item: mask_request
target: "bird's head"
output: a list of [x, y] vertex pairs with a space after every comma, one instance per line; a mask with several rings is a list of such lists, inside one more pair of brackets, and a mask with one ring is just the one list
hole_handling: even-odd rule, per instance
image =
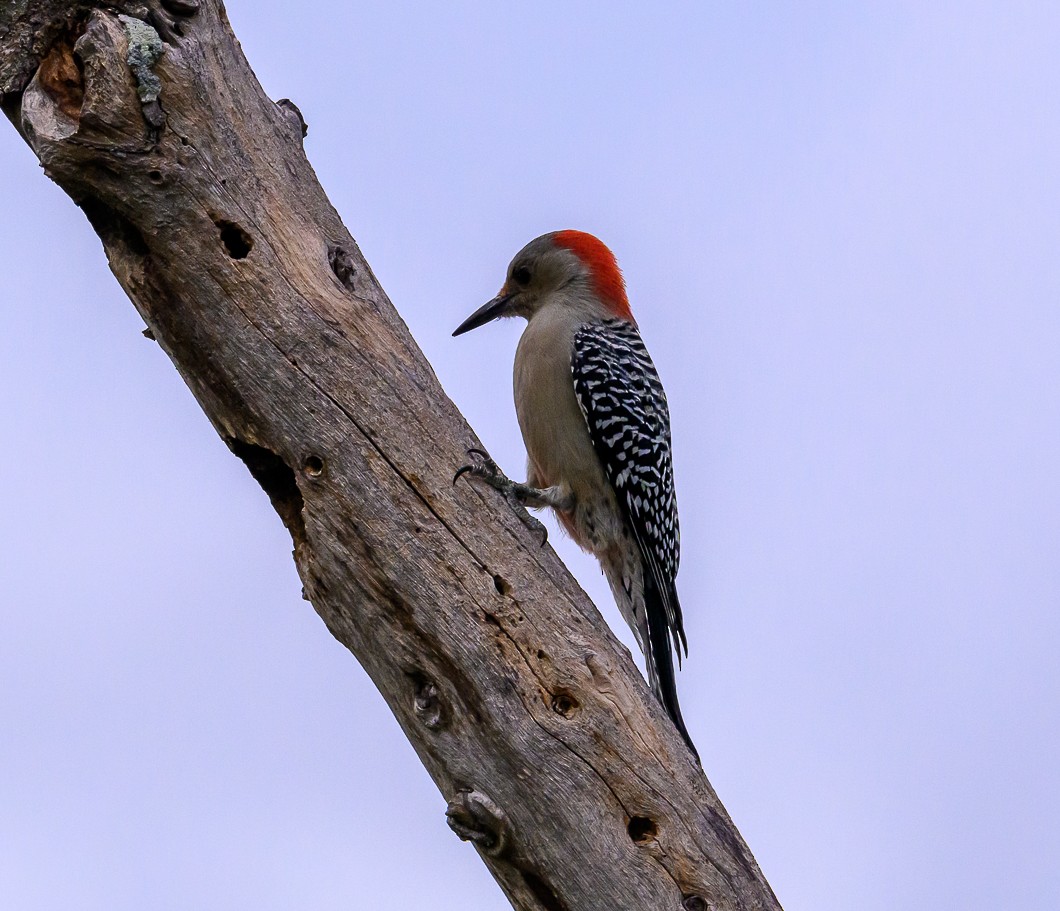
[[542, 235], [529, 243], [514, 257], [508, 268], [505, 282], [497, 296], [475, 311], [452, 334], [457, 336], [501, 317], [520, 316], [529, 319], [550, 302], [567, 302], [597, 310], [600, 315], [632, 320], [623, 278], [615, 257], [608, 247], [593, 235], [575, 230], [563, 230]]

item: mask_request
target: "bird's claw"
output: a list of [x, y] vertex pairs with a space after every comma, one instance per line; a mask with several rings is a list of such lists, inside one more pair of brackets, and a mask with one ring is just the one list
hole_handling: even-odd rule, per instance
[[467, 454], [477, 458], [476, 462], [465, 465], [458, 469], [454, 476], [453, 482], [454, 486], [461, 476], [465, 474], [481, 479], [495, 488], [504, 492], [506, 487], [514, 484], [503, 473], [495, 462], [487, 453], [480, 449], [472, 447], [467, 450]]
[[510, 507], [529, 530], [541, 536], [541, 547], [544, 547], [548, 539], [548, 531], [546, 526], [528, 512], [525, 505], [520, 498], [519, 491], [523, 486], [507, 478], [493, 459], [483, 450], [472, 447], [467, 450], [467, 454], [475, 458], [474, 462], [460, 467], [455, 474], [453, 481], [454, 486], [463, 474], [481, 480], [501, 493]]
[[548, 540], [548, 529], [542, 522], [528, 512], [522, 504], [518, 504], [522, 510], [519, 517], [530, 531], [540, 533], [541, 537], [540, 547], [544, 548]]

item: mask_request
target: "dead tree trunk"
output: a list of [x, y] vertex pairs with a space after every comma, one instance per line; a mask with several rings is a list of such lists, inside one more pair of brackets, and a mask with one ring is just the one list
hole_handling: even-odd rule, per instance
[[80, 206], [101, 238], [113, 272], [221, 435], [262, 485], [289, 530], [306, 598], [370, 674], [447, 801], [450, 826], [473, 843], [516, 909], [527, 911], [617, 911], [621, 909], [780, 909], [757, 865], [695, 762], [652, 698], [630, 658], [551, 550], [542, 550], [496, 494], [450, 483], [474, 435], [447, 397], [322, 190], [302, 150], [304, 125], [295, 106], [267, 99], [239, 49], [219, 0], [6, 0], [0, 7], [0, 91], [4, 110], [53, 178]]

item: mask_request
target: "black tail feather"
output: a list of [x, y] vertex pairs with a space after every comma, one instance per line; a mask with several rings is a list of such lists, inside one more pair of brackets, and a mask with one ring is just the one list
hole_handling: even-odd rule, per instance
[[[648, 633], [648, 653], [645, 657], [650, 666], [649, 675], [655, 694], [667, 712], [684, 741], [698, 760], [699, 755], [685, 726], [678, 701], [671, 632], [667, 619], [664, 599], [653, 574], [646, 565], [644, 575], [644, 596]], [[672, 601], [676, 602], [676, 592]]]

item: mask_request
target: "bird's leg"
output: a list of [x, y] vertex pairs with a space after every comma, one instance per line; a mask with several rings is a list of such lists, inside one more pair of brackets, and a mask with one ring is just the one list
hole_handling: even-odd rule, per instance
[[502, 493], [509, 505], [524, 524], [533, 532], [541, 535], [542, 547], [547, 541], [547, 528], [538, 520], [529, 514], [526, 507], [537, 508], [549, 506], [559, 510], [565, 510], [571, 507], [571, 497], [555, 487], [540, 489], [507, 478], [496, 463], [482, 450], [473, 447], [467, 452], [475, 460], [470, 464], [462, 466], [454, 477], [454, 484], [464, 474], [482, 481]]

